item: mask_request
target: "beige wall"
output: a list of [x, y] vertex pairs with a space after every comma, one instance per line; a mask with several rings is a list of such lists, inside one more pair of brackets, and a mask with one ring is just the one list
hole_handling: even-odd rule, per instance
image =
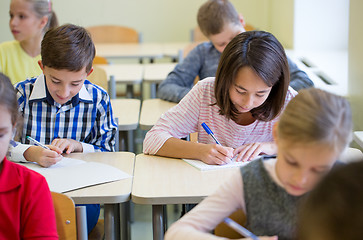
[[363, 54], [363, 34], [362, 21], [363, 1], [359, 0], [350, 0], [350, 13], [349, 42], [349, 65], [348, 69], [349, 85], [349, 93], [352, 107], [353, 111], [353, 119], [356, 130], [363, 130], [363, 62], [362, 58]]
[[[189, 41], [190, 37], [190, 29], [197, 25], [196, 20], [196, 14], [199, 7], [206, 0], [185, 0], [181, 1], [159, 0], [105, 0], [101, 1], [97, 0], [53, 0], [53, 5], [61, 24], [66, 23], [72, 23], [84, 26], [103, 24], [115, 24], [126, 25], [134, 28], [143, 33], [144, 42], [183, 41]], [[289, 45], [291, 41], [292, 31], [291, 25], [287, 29], [279, 23], [286, 22], [286, 14], [291, 17], [292, 11], [290, 6], [293, 0], [231, 0], [239, 12], [243, 13], [246, 21], [254, 26], [258, 29], [269, 31], [276, 31], [277, 38], [281, 36], [281, 42], [285, 43]], [[8, 23], [9, 17], [8, 13], [9, 9], [10, 0], [0, 0], [0, 42], [13, 39], [9, 30]], [[277, 4], [282, 1], [285, 4]]]

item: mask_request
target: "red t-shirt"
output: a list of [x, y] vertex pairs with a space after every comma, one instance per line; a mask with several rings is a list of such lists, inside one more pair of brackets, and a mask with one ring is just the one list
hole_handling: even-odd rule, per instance
[[4, 158], [0, 175], [0, 239], [53, 239], [58, 239], [56, 226], [55, 213], [49, 188], [45, 178], [41, 175], [18, 164], [11, 162]]

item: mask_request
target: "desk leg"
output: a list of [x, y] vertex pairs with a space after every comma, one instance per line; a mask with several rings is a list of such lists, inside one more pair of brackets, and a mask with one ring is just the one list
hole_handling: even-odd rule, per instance
[[130, 228], [130, 201], [128, 201], [121, 204], [120, 203], [120, 208], [121, 230], [120, 232], [121, 236], [120, 240], [130, 240], [131, 233]]
[[127, 135], [128, 135], [127, 139], [128, 145], [128, 151], [130, 152], [134, 152], [134, 132], [133, 130], [129, 130], [128, 132], [127, 130]]
[[127, 84], [126, 89], [126, 97], [129, 98], [134, 98], [134, 92], [133, 85], [131, 84]]
[[163, 205], [152, 205], [153, 225], [153, 240], [163, 240], [164, 238], [164, 222]]
[[104, 209], [105, 235], [105, 239], [108, 240], [113, 240], [120, 239], [119, 233], [120, 231], [119, 227], [120, 227], [119, 205], [120, 204], [106, 204], [104, 205]]
[[150, 98], [152, 99], [156, 98], [156, 87], [157, 89], [156, 83], [151, 83], [150, 85], [150, 89], [151, 93], [150, 94]]

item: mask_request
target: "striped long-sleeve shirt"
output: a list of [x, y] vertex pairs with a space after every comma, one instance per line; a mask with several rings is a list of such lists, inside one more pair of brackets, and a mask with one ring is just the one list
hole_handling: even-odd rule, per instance
[[17, 84], [16, 89], [20, 113], [23, 117], [23, 122], [20, 139], [21, 143], [11, 147], [9, 151], [9, 156], [12, 161], [25, 161], [23, 154], [28, 147], [29, 142], [25, 136], [30, 136], [44, 144], [50, 144], [56, 138], [63, 138], [72, 139], [81, 142], [83, 148], [83, 152], [106, 151], [114, 151], [115, 140], [115, 136], [117, 129], [117, 125], [114, 120], [110, 99], [106, 91], [86, 80], [85, 81], [79, 93], [66, 103], [61, 105], [54, 101], [47, 89], [45, 82], [44, 75], [40, 75], [39, 77], [26, 80]]
[[[279, 116], [268, 122], [257, 120], [250, 124], [245, 126], [240, 125], [233, 121], [219, 114], [219, 107], [216, 105], [210, 105], [216, 102], [214, 95], [214, 78], [206, 78], [205, 80], [199, 81], [187, 95], [182, 99], [180, 103], [161, 116], [157, 123], [146, 135], [143, 146], [143, 150], [145, 154], [155, 154], [160, 149], [167, 139], [172, 137], [179, 138], [183, 138], [187, 137], [189, 133], [198, 132], [198, 142], [208, 144], [212, 144], [216, 142], [205, 132], [201, 125], [204, 121], [209, 126], [220, 143], [224, 146], [235, 148], [245, 144], [257, 142], [273, 142], [272, 131], [273, 124], [278, 120]], [[289, 86], [284, 106], [298, 93]]]

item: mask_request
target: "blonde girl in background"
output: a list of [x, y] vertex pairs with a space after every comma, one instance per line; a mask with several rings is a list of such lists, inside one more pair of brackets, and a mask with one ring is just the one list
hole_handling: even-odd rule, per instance
[[209, 233], [231, 213], [239, 209], [245, 213], [247, 221], [246, 227], [257, 236], [274, 236], [260, 239], [296, 239], [297, 210], [300, 203], [305, 197], [316, 185], [326, 173], [330, 171], [351, 139], [352, 127], [351, 111], [348, 101], [342, 97], [314, 88], [300, 90], [298, 95], [289, 102], [278, 123], [274, 125], [273, 135], [277, 145], [277, 157], [270, 159], [261, 158], [251, 162], [234, 173], [215, 193], [208, 197], [168, 229], [165, 240], [190, 239], [221, 239]]
[[41, 42], [46, 31], [54, 27], [58, 27], [58, 20], [52, 8], [52, 4], [50, 0], [11, 0], [9, 13], [10, 17], [9, 26], [15, 40], [1, 43], [0, 46], [0, 71], [8, 76], [11, 80], [13, 84], [24, 80], [28, 78], [40, 75], [42, 72], [37, 62], [40, 60], [40, 50]]

